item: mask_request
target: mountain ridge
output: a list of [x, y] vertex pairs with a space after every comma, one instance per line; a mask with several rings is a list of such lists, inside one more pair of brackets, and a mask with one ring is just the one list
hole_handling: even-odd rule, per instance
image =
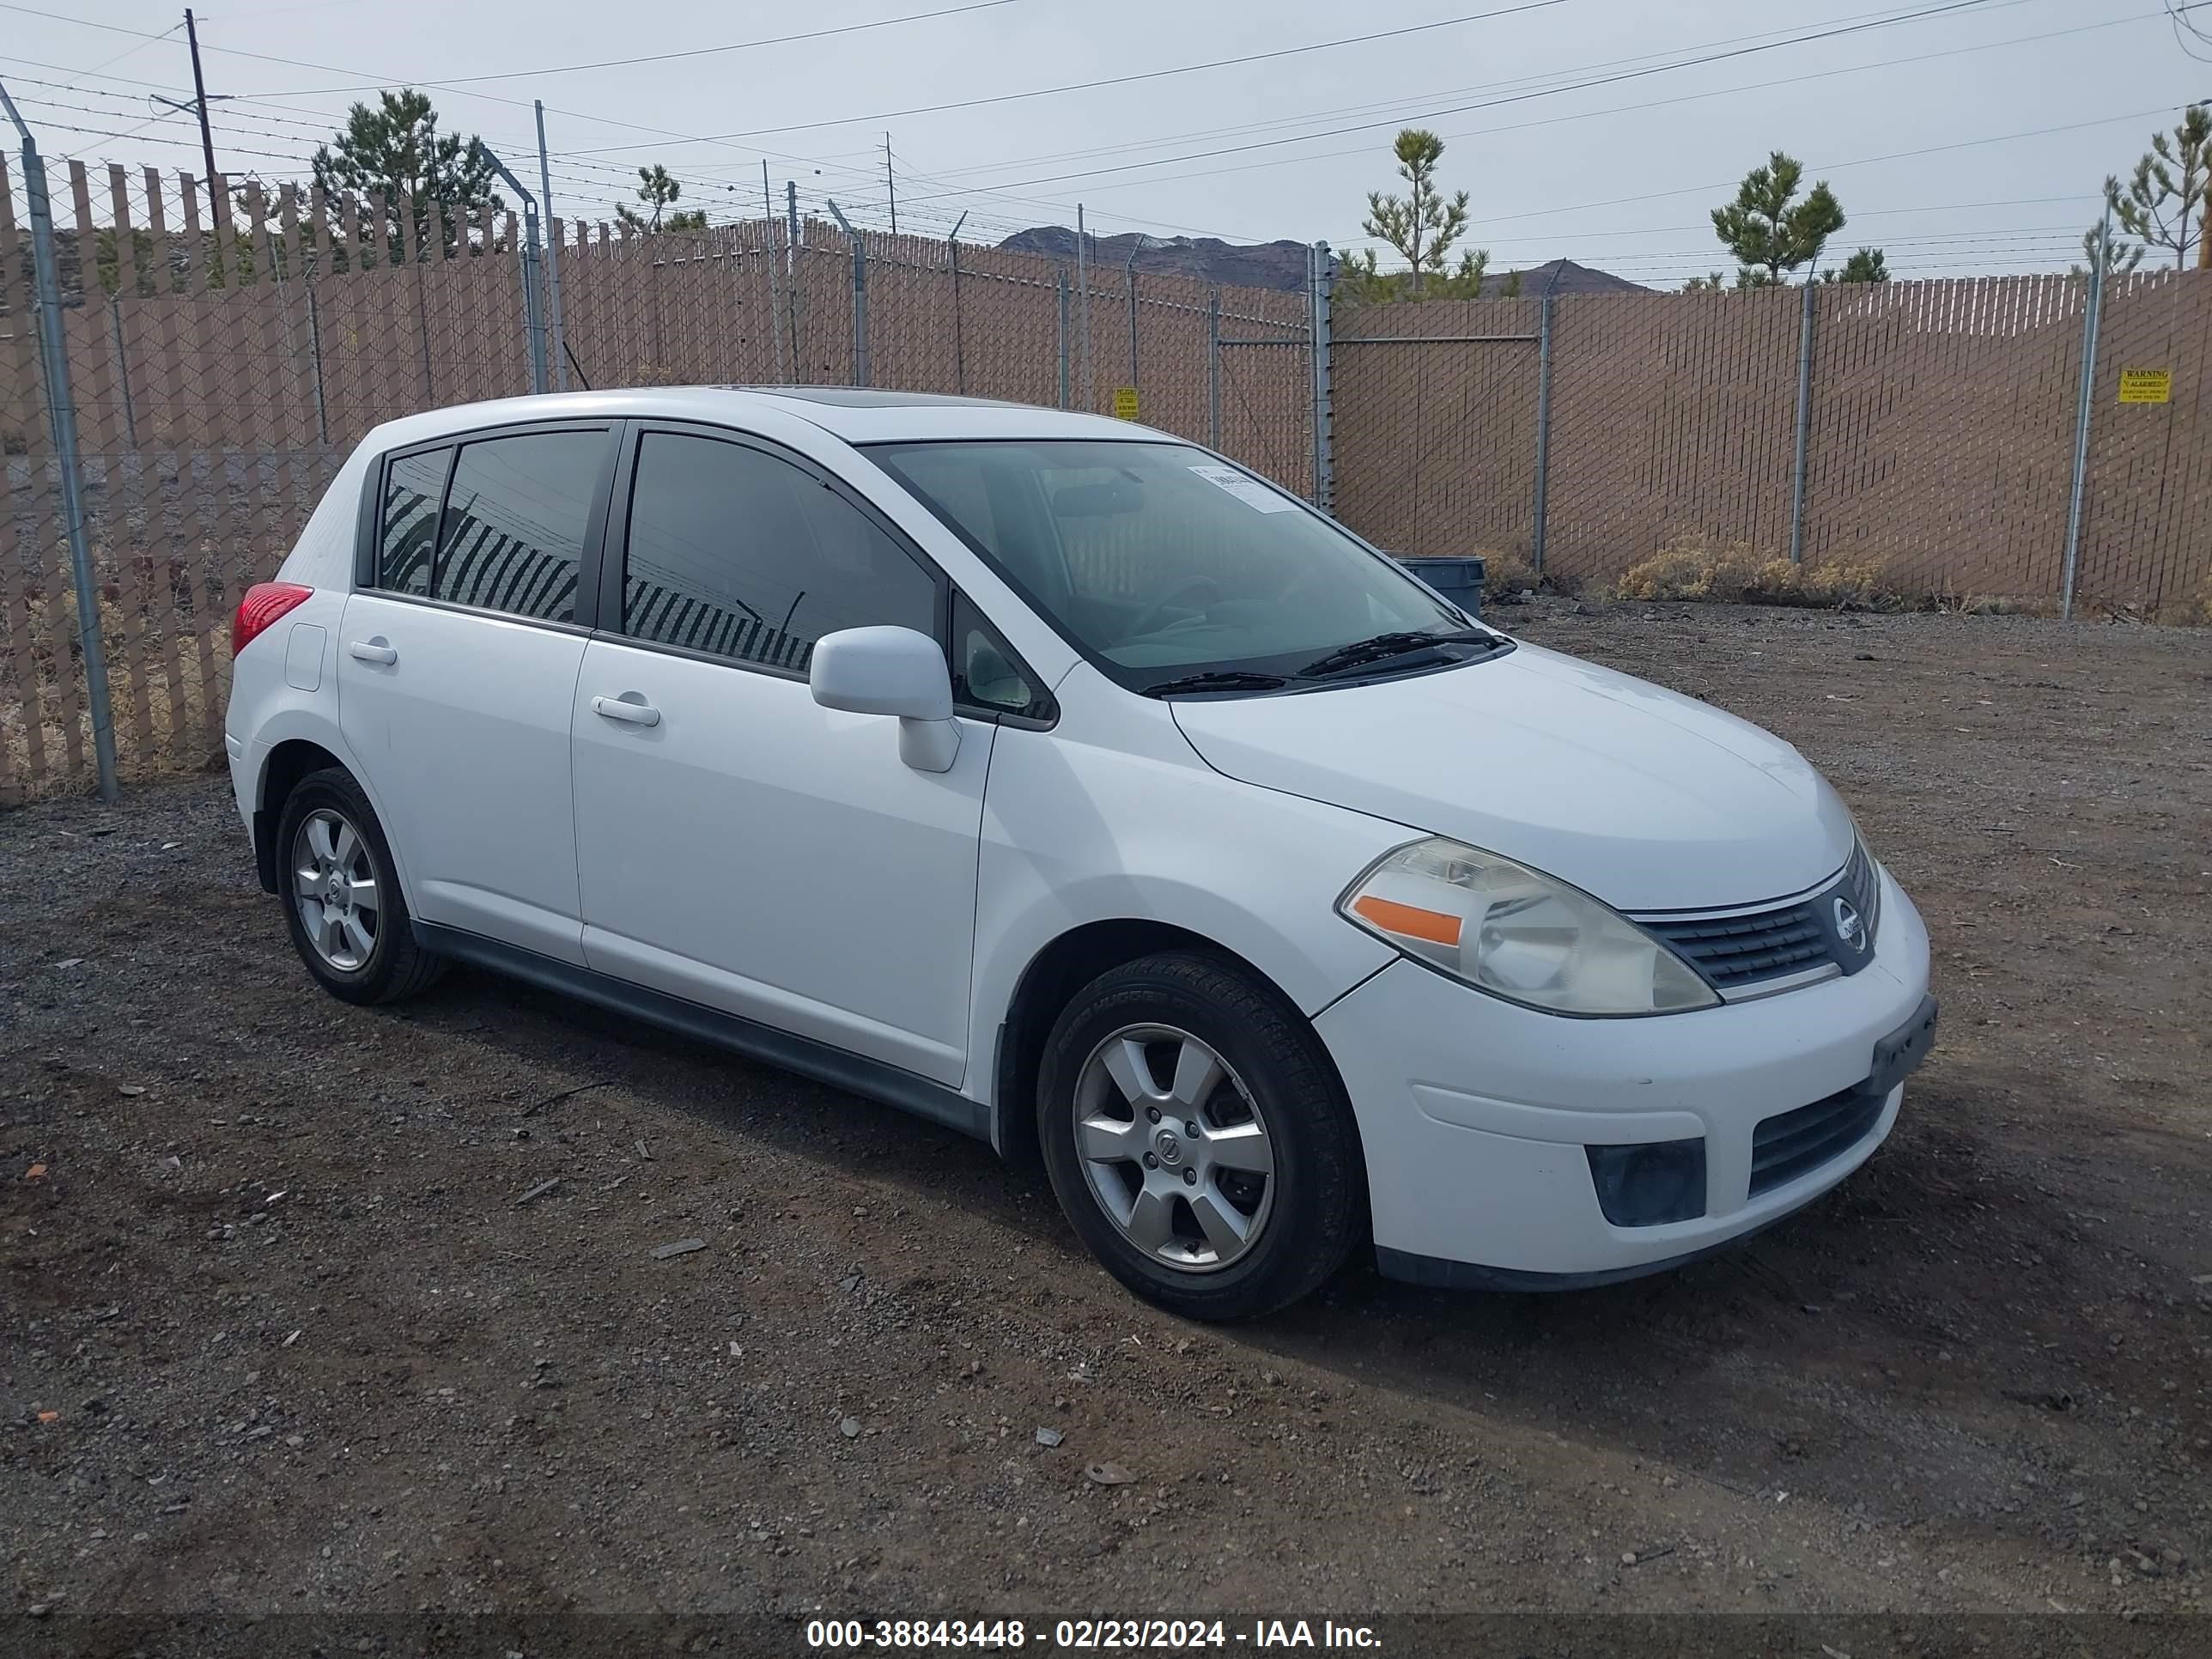
[[[1127, 232], [1113, 236], [1089, 235], [1088, 256], [1095, 270], [1119, 271], [1133, 260], [1138, 272], [1182, 276], [1211, 283], [1303, 292], [1308, 281], [1309, 246], [1289, 239], [1252, 244], [1237, 244], [1210, 237], [1158, 238]], [[1568, 259], [1555, 259], [1521, 270], [1521, 295], [1643, 292], [1653, 290], [1602, 270]], [[1056, 225], [1024, 228], [996, 245], [1004, 250], [1073, 264], [1078, 252], [1077, 233], [1071, 228]], [[1483, 298], [1502, 297], [1512, 272], [1492, 271], [1485, 280]]]

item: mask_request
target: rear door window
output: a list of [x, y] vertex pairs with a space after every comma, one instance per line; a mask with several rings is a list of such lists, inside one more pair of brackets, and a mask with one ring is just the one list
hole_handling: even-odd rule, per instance
[[604, 429], [532, 433], [470, 441], [460, 447], [447, 490], [431, 597], [446, 601], [556, 623], [574, 621], [580, 567], [595, 491], [611, 441]]

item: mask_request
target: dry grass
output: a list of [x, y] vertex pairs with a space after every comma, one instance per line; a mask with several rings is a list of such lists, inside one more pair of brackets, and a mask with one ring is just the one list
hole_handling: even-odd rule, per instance
[[1716, 543], [1702, 538], [1678, 538], [1625, 572], [1615, 586], [1613, 597], [1634, 600], [1708, 601], [1875, 611], [1909, 611], [1942, 608], [1936, 593], [1908, 592], [1893, 580], [1880, 563], [1838, 562], [1800, 566], [1762, 552], [1747, 542]]
[[[1653, 555], [1631, 566], [1610, 589], [1610, 597], [1626, 600], [1735, 603], [1885, 612], [1928, 611], [1980, 616], [2019, 615], [2056, 617], [2059, 609], [2056, 599], [1974, 592], [1901, 580], [1883, 562], [1838, 561], [1797, 566], [1744, 542], [1719, 543], [1702, 536], [1684, 536], [1669, 541]], [[2154, 610], [2144, 604], [2084, 594], [2077, 601], [2077, 614], [2114, 620], [2212, 627], [2212, 574], [2206, 574], [2192, 595]]]
[[2171, 624], [2212, 628], [2212, 571], [2207, 571], [2191, 596], [2167, 605], [2160, 612], [2156, 620]]
[[1492, 597], [1509, 601], [1525, 592], [1545, 591], [1550, 585], [1545, 575], [1519, 554], [1477, 550], [1485, 561], [1484, 592], [1486, 598]]

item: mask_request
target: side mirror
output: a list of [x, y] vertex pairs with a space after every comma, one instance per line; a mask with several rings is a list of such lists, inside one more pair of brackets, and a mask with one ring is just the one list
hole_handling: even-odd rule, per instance
[[836, 631], [817, 641], [811, 653], [809, 678], [811, 696], [822, 706], [847, 712], [886, 715], [899, 718], [901, 759], [915, 769], [939, 773], [949, 770], [957, 757], [960, 732], [953, 714], [951, 679], [942, 649], [933, 639], [914, 629], [894, 626], [870, 626]]

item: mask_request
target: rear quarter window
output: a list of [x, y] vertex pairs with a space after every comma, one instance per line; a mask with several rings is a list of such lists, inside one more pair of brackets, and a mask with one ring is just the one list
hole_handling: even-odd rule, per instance
[[377, 585], [385, 591], [427, 597], [431, 592], [433, 556], [436, 548], [438, 523], [453, 451], [447, 448], [402, 456], [387, 465], [380, 517]]

